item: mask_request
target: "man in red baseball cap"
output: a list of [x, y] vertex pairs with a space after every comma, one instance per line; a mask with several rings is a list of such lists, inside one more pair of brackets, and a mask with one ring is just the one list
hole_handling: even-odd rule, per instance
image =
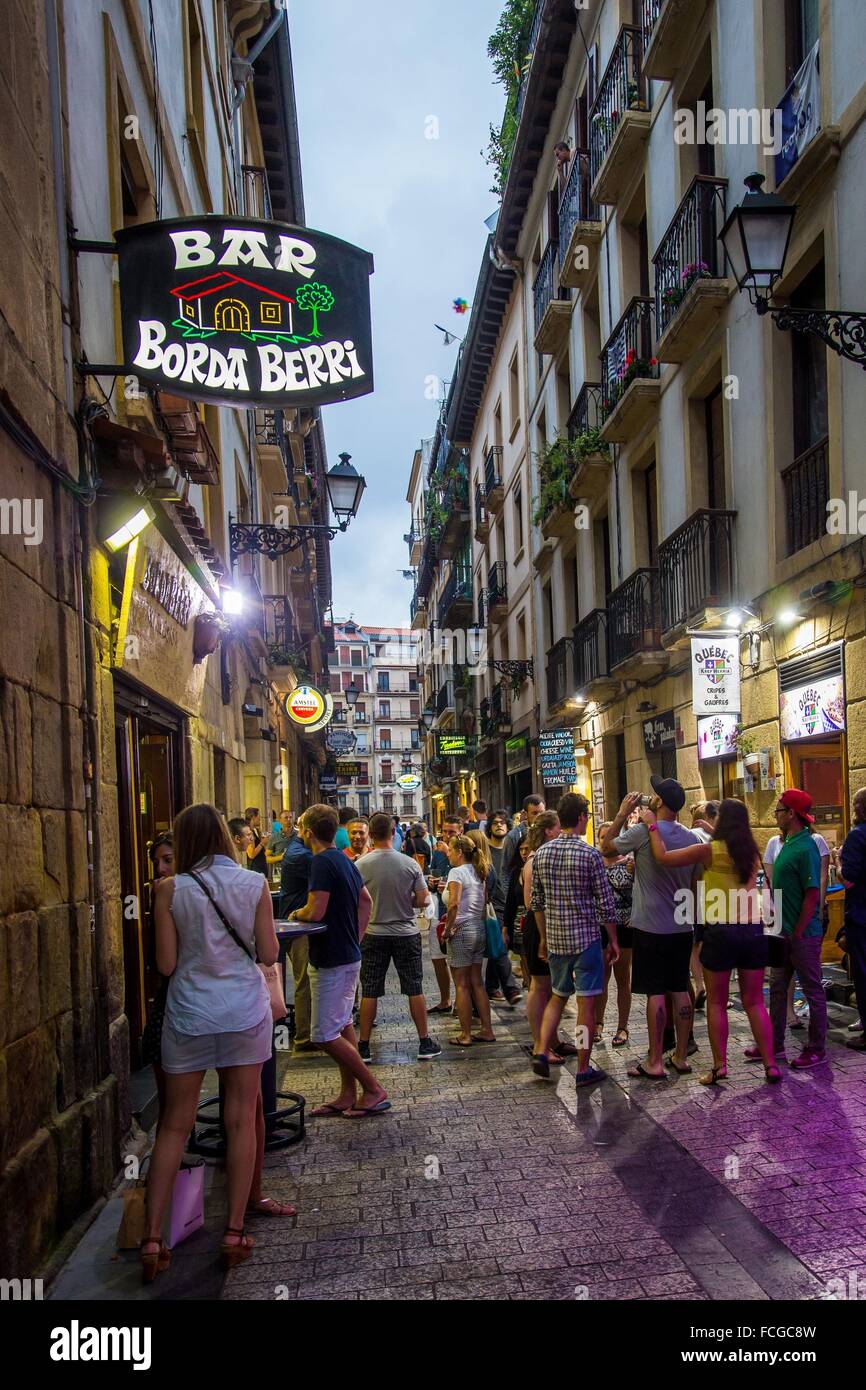
[[823, 936], [820, 914], [821, 861], [819, 852], [808, 827], [814, 822], [811, 796], [801, 789], [791, 788], [780, 795], [775, 811], [776, 821], [784, 841], [773, 866], [773, 891], [780, 895], [782, 931], [787, 947], [785, 965], [770, 970], [770, 1011], [774, 1035], [774, 1052], [784, 1056], [788, 985], [796, 969], [809, 1008], [809, 1036], [801, 1054], [790, 1063], [794, 1069], [806, 1069], [824, 1062], [827, 1024], [827, 1006], [821, 978], [821, 952]]

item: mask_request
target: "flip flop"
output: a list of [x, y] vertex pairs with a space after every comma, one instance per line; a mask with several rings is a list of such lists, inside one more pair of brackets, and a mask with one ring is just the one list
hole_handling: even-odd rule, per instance
[[450, 1014], [452, 1011], [452, 1007], [450, 1004], [445, 1006], [439, 1005], [431, 1007], [426, 1010], [427, 1014]]
[[383, 1100], [374, 1106], [356, 1109], [351, 1109], [343, 1112], [343, 1117], [352, 1120], [358, 1120], [383, 1113], [391, 1108], [391, 1102], [388, 1100]]
[[499, 1040], [495, 1038], [488, 1039], [479, 1035], [472, 1034], [474, 1044], [491, 1044], [495, 1043]]
[[698, 1078], [700, 1084], [706, 1086], [713, 1086], [728, 1078], [728, 1073], [727, 1068], [721, 1068], [713, 1067], [711, 1071]]
[[665, 1060], [665, 1066], [673, 1070], [679, 1075], [683, 1075], [692, 1074], [693, 1070], [691, 1066], [680, 1067], [675, 1060], [672, 1053]]
[[472, 1046], [472, 1042], [465, 1043], [458, 1038], [448, 1038], [448, 1045], [464, 1048]]
[[262, 1216], [272, 1218], [291, 1218], [297, 1216], [297, 1209], [289, 1203], [282, 1203], [272, 1198], [263, 1198], [257, 1202], [249, 1204], [247, 1208], [247, 1216]]
[[627, 1072], [628, 1076], [635, 1079], [645, 1079], [654, 1082], [667, 1081], [668, 1077], [665, 1073], [659, 1074], [650, 1073], [645, 1069], [641, 1063], [637, 1063], [634, 1068], [629, 1068]]
[[309, 1112], [310, 1118], [321, 1118], [342, 1117], [347, 1109], [353, 1108], [351, 1107], [342, 1108], [326, 1102]]

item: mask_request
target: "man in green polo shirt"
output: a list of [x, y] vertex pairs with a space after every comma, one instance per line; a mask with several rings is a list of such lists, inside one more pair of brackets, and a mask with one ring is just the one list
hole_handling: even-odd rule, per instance
[[789, 789], [781, 795], [774, 814], [784, 841], [773, 866], [773, 896], [781, 895], [782, 932], [787, 942], [786, 964], [770, 971], [770, 1012], [774, 1035], [774, 1052], [784, 1053], [788, 985], [795, 970], [809, 1007], [809, 1036], [801, 1054], [790, 1063], [794, 1069], [805, 1069], [824, 1062], [827, 1024], [827, 1006], [821, 978], [821, 958], [823, 937], [820, 906], [821, 857], [808, 827], [815, 821], [811, 814], [812, 798], [801, 789]]

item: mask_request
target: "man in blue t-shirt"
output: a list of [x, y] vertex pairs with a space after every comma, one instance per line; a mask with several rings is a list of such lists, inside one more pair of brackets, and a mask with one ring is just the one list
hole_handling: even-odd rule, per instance
[[[306, 904], [309, 894], [309, 882], [313, 856], [304, 843], [298, 829], [290, 830], [281, 862], [281, 880], [278, 915], [281, 920], [293, 917], [296, 911]], [[291, 942], [287, 953], [291, 964], [294, 983], [295, 1030], [293, 1055], [320, 1051], [318, 1047], [311, 1039], [311, 991], [309, 975], [309, 938], [303, 935]]]
[[317, 803], [304, 812], [300, 833], [313, 858], [310, 868], [309, 895], [304, 906], [292, 914], [296, 920], [325, 924], [326, 932], [309, 936], [309, 970], [311, 989], [311, 1039], [338, 1063], [341, 1085], [337, 1098], [312, 1110], [312, 1116], [342, 1115], [356, 1120], [391, 1108], [386, 1093], [360, 1057], [351, 1017], [361, 964], [360, 940], [365, 934], [373, 902], [354, 864], [334, 844], [339, 821], [335, 808]]

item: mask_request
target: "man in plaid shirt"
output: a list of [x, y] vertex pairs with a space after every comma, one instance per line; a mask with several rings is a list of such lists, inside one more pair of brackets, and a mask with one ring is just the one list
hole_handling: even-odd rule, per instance
[[[533, 1055], [533, 1070], [538, 1076], [549, 1077], [549, 1055], [567, 999], [576, 993], [578, 1010], [576, 1041], [578, 1050], [577, 1086], [586, 1086], [603, 1078], [604, 1073], [589, 1064], [595, 1029], [595, 1001], [604, 991], [605, 955], [612, 965], [619, 957], [615, 921], [615, 904], [600, 852], [580, 838], [585, 832], [590, 809], [585, 797], [567, 792], [556, 807], [562, 831], [561, 836], [542, 845], [532, 859], [532, 885], [531, 908], [534, 912], [541, 942], [539, 955], [549, 960], [552, 992], [541, 1022], [539, 1051]], [[606, 952], [602, 945], [600, 922], [605, 925], [609, 942]]]

